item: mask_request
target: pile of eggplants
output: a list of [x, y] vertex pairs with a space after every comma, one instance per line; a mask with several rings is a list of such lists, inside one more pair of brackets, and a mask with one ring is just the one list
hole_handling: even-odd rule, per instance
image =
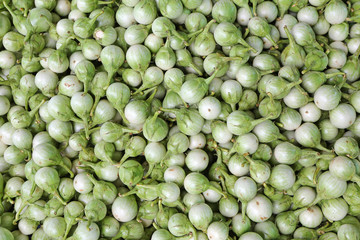
[[360, 240], [360, 235], [360, 44], [360, 0], [75, 0], [0, 0], [0, 240], [9, 240], [251, 240], [274, 239]]

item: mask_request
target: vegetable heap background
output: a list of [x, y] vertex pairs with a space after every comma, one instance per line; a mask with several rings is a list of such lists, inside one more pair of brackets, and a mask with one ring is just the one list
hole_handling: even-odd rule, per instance
[[97, 0], [0, 0], [0, 240], [50, 239], [87, 240], [107, 239], [144, 240], [239, 240], [286, 239], [352, 240], [360, 239], [360, 167], [358, 142], [360, 138], [360, 1], [319, 0], [143, 0], [101, 1]]

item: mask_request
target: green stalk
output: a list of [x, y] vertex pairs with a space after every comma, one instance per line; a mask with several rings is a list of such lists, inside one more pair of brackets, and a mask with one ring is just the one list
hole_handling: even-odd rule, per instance
[[210, 187], [208, 189], [212, 190], [223, 196], [225, 198], [227, 198], [227, 195], [223, 192], [214, 186], [212, 185], [207, 186]]
[[57, 189], [56, 188], [55, 192], [52, 193], [64, 206], [68, 204], [64, 201], [64, 200], [59, 193]]
[[95, 100], [92, 108], [91, 109], [90, 113], [90, 117], [93, 117], [93, 114], [99, 102], [101, 97], [99, 95], [95, 95]]
[[28, 201], [25, 201], [21, 203], [21, 207], [19, 208], [19, 212], [18, 210], [15, 216], [15, 219], [13, 221], [13, 225], [15, 225], [18, 223], [16, 222], [20, 220], [20, 215], [23, 210], [27, 205], [28, 207]]
[[66, 228], [63, 238], [63, 240], [70, 239], [66, 237], [68, 236], [68, 235], [73, 225], [73, 224], [66, 223]]
[[115, 165], [119, 168], [120, 168], [123, 163], [131, 156], [125, 152], [125, 153], [118, 164]]
[[124, 113], [123, 109], [122, 109], [119, 107], [115, 107], [116, 111], [117, 110], [123, 121], [126, 125], [129, 125], [130, 123], [126, 118], [126, 117]]
[[39, 105], [38, 105], [33, 109], [29, 112], [29, 116], [31, 117], [35, 117], [34, 116], [42, 105], [44, 104], [46, 100], [44, 98], [40, 103]]
[[150, 173], [151, 175], [153, 168], [154, 170], [155, 164], [151, 163], [149, 163], [149, 167], [147, 173], [145, 174], [143, 178], [146, 179], [149, 175], [150, 177]]
[[118, 193], [119, 197], [124, 197], [132, 195], [137, 193], [138, 191], [138, 189], [136, 185], [134, 188], [127, 192], [123, 194], [119, 193], [119, 195]]

